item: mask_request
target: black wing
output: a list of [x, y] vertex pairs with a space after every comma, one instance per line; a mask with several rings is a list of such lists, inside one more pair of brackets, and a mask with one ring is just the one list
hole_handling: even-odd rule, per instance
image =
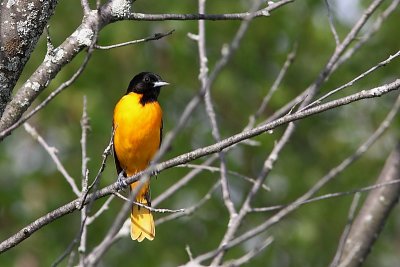
[[[123, 170], [121, 166], [115, 150], [114, 141], [113, 139], [113, 154], [116, 168], [117, 174], [118, 176]], [[114, 127], [112, 127], [112, 135], [114, 136]], [[114, 137], [112, 138], [114, 139]]]
[[160, 142], [159, 147], [161, 147], [162, 140], [163, 134], [162, 136], [163, 128], [163, 120], [161, 120], [160, 136]]

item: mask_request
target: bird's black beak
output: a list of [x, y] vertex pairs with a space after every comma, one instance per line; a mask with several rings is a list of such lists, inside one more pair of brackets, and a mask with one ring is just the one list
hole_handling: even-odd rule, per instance
[[164, 81], [158, 81], [153, 83], [153, 87], [159, 87], [167, 85], [169, 85], [169, 83]]

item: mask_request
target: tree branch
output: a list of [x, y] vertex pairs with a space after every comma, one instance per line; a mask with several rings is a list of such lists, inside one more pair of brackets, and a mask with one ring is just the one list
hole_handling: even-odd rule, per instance
[[400, 50], [393, 55], [391, 55], [385, 60], [380, 62], [376, 65], [372, 67], [347, 83], [337, 88], [330, 91], [326, 94], [309, 104], [305, 107], [302, 109], [306, 109], [310, 107], [320, 103], [325, 99], [338, 92], [346, 88], [351, 86], [358, 81], [380, 68], [385, 66], [390, 63], [393, 59], [395, 59], [400, 56]]
[[[267, 131], [288, 123], [297, 120], [331, 109], [364, 99], [378, 97], [400, 88], [400, 79], [391, 83], [368, 90], [364, 90], [358, 93], [332, 101], [303, 111], [288, 115], [269, 123], [267, 123], [252, 129], [232, 136], [212, 145], [197, 149], [191, 152], [183, 154], [174, 158], [150, 167], [149, 168], [126, 179], [126, 183], [129, 184], [139, 180], [142, 177], [154, 172], [158, 173], [166, 169], [215, 153], [249, 138], [259, 135]], [[33, 233], [49, 223], [69, 213], [71, 213], [81, 206], [80, 197], [41, 217], [25, 227], [15, 234], [0, 244], [0, 253], [4, 252], [26, 239]], [[112, 184], [88, 195], [83, 204], [88, 204], [94, 200], [111, 194], [117, 191], [121, 190], [119, 182], [116, 182]], [[260, 230], [255, 227], [255, 231]]]
[[[349, 233], [343, 249], [342, 256], [337, 266], [346, 267], [361, 266], [364, 262], [384, 225], [390, 213], [396, 204], [400, 194], [400, 184], [396, 183], [391, 186], [382, 187], [376, 190], [370, 192], [362, 208], [357, 216]], [[387, 159], [386, 162], [376, 183], [378, 184], [392, 181], [400, 178], [400, 144], [399, 142], [395, 148]]]
[[400, 107], [400, 94], [391, 110], [375, 132], [357, 149], [355, 153], [344, 160], [339, 165], [332, 169], [304, 194], [296, 200], [282, 209], [269, 219], [225, 244], [224, 246], [196, 257], [194, 262], [198, 263], [214, 257], [222, 252], [239, 244], [240, 244], [264, 231], [279, 222], [286, 216], [295, 210], [323, 187], [363, 154], [367, 151], [367, 150], [385, 131], [392, 123]]
[[37, 132], [30, 124], [26, 123], [25, 122], [24, 127], [27, 133], [31, 135], [46, 151], [49, 155], [55, 164], [60, 173], [61, 173], [70, 186], [75, 195], [78, 196], [80, 195], [80, 192], [75, 182], [74, 178], [70, 176], [66, 169], [64, 167], [57, 155], [57, 149], [54, 147], [49, 146], [46, 142]]
[[56, 89], [42, 102], [28, 113], [6, 129], [0, 132], [0, 141], [4, 139], [7, 135], [11, 134], [11, 132], [17, 128], [46, 106], [52, 100], [60, 93], [65, 89], [69, 87], [72, 83], [74, 83], [77, 78], [82, 74], [88, 63], [93, 51], [92, 49], [89, 49], [87, 54], [83, 62], [79, 68], [71, 77], [71, 78], [64, 82]]
[[328, 79], [335, 69], [335, 65], [346, 50], [355, 39], [360, 31], [367, 22], [371, 16], [378, 8], [382, 4], [384, 0], [374, 0], [368, 7], [364, 12], [360, 18], [354, 25], [341, 43], [337, 45], [334, 52], [322, 70], [319, 74], [316, 80], [310, 85], [308, 89], [301, 94], [301, 95], [305, 94], [306, 97], [300, 107], [302, 108], [310, 103], [321, 88], [324, 82]]
[[347, 223], [340, 239], [338, 248], [333, 260], [332, 265], [331, 263], [330, 267], [336, 267], [340, 259], [341, 259], [345, 243], [347, 239], [354, 222], [354, 217], [360, 198], [360, 193], [356, 193], [354, 196], [352, 204], [351, 204], [348, 216]]
[[334, 65], [333, 70], [334, 70], [344, 62], [351, 58], [353, 54], [363, 46], [374, 34], [378, 32], [378, 31], [381, 27], [384, 21], [395, 11], [397, 7], [400, 3], [400, 0], [394, 0], [379, 16], [375, 21], [369, 31], [359, 38], [353, 47], [345, 52]]
[[[4, 109], [4, 113], [0, 120], [0, 132], [4, 131], [20, 119], [22, 115], [28, 108], [40, 93], [47, 87], [50, 82], [62, 68], [74, 58], [82, 49], [91, 45], [95, 35], [106, 25], [112, 22], [129, 19], [134, 20], [172, 20], [176, 19], [181, 20], [218, 19], [213, 15], [198, 14], [190, 15], [171, 14], [159, 15], [130, 13], [132, 1], [128, 0], [110, 0], [97, 10], [93, 10], [89, 13], [85, 15], [80, 26], [76, 29], [74, 33], [70, 36], [58, 47], [52, 53], [47, 56], [43, 62], [25, 83], [21, 87], [10, 102]], [[246, 13], [218, 15], [230, 20], [239, 19], [246, 20], [250, 17], [257, 16], [266, 16], [272, 11], [295, 0], [282, 0], [265, 8], [254, 14]], [[0, 83], [4, 77], [0, 75]], [[10, 95], [8, 92], [7, 101]]]
[[97, 29], [102, 26], [103, 21], [97, 12], [93, 12], [89, 15], [85, 17], [82, 23], [75, 32], [64, 41], [58, 48], [54, 49], [53, 53], [48, 54], [42, 63], [26, 82], [21, 87], [7, 106], [0, 120], [0, 131], [4, 131], [16, 122], [28, 108], [40, 93], [47, 87], [49, 83], [61, 69], [64, 66], [72, 60], [83, 48], [91, 45]]
[[220, 20], [246, 20], [250, 17], [260, 17], [269, 16], [271, 12], [282, 6], [295, 1], [296, 0], [281, 0], [281, 1], [274, 3], [268, 5], [267, 7], [254, 12], [235, 13], [229, 14], [154, 14], [132, 13], [125, 18], [131, 20], [144, 21], [153, 21], [176, 20], [213, 20], [211, 21]]
[[97, 49], [102, 50], [107, 50], [121, 47], [129, 45], [135, 44], [152, 41], [154, 40], [158, 40], [167, 36], [171, 35], [175, 30], [171, 30], [171, 31], [164, 33], [156, 33], [149, 37], [131, 41], [126, 42], [113, 45], [103, 46], [97, 45], [93, 46]]
[[[35, 0], [30, 1], [1, 1], [0, 4], [0, 90], [0, 117], [3, 113], [7, 104], [10, 100], [11, 94], [15, 85], [23, 70], [26, 63], [29, 59], [32, 52], [37, 42], [54, 11], [57, 4], [56, 0], [45, 1]], [[36, 88], [36, 84], [33, 84], [34, 88]]]
[[[203, 96], [206, 112], [210, 122], [212, 130], [212, 135], [215, 141], [219, 142], [221, 139], [220, 133], [213, 104], [211, 99], [210, 88], [208, 85], [208, 68], [207, 64], [208, 60], [206, 50], [206, 44], [205, 21], [201, 19], [198, 23], [198, 27], [199, 31], [197, 40], [198, 46], [200, 67], [199, 74], [199, 79], [201, 83], [201, 90], [205, 92]], [[220, 166], [221, 171], [220, 174], [221, 184], [223, 199], [226, 207], [230, 215], [230, 218], [234, 217], [236, 213], [235, 207], [230, 195], [230, 191], [227, 176], [227, 170], [225, 158], [225, 153], [222, 151], [219, 152]], [[199, 0], [199, 12], [204, 14], [206, 0]]]
[[[367, 192], [378, 189], [379, 188], [387, 186], [390, 186], [394, 184], [400, 183], [400, 179], [396, 180], [393, 180], [389, 182], [381, 183], [368, 186], [355, 189], [349, 191], [330, 193], [315, 197], [306, 200], [302, 202], [301, 201], [301, 205], [312, 203], [318, 201], [341, 197], [351, 195], [358, 193], [362, 193]], [[265, 207], [259, 207], [253, 208], [252, 207], [251, 212], [269, 212], [279, 210], [284, 208], [288, 206], [290, 204], [285, 204], [287, 205], [277, 205]]]

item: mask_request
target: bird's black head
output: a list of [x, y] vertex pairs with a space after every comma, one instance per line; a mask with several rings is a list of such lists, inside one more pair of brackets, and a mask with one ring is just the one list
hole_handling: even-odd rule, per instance
[[141, 72], [135, 76], [131, 81], [127, 90], [127, 94], [132, 92], [143, 95], [140, 101], [143, 105], [150, 102], [156, 101], [160, 92], [160, 88], [165, 85], [168, 85], [168, 83], [162, 80], [162, 79], [159, 75], [149, 72]]

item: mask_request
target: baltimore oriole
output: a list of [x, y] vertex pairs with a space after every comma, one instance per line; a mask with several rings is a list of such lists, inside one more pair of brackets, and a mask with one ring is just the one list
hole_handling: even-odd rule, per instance
[[[114, 140], [113, 138], [115, 163], [118, 175], [123, 172], [124, 177], [131, 176], [145, 169], [148, 165], [158, 150], [161, 143], [162, 128], [163, 124], [162, 117], [162, 110], [157, 100], [160, 92], [160, 88], [168, 83], [162, 80], [160, 76], [150, 72], [142, 72], [133, 77], [129, 85], [126, 93], [115, 106], [113, 118]], [[150, 211], [143, 207], [133, 204], [131, 212], [131, 238], [140, 242], [146, 238], [153, 241], [155, 235], [155, 229], [153, 217]], [[148, 181], [139, 191], [135, 198], [136, 202], [143, 204], [147, 206], [151, 206], [151, 202], [149, 188], [150, 185]], [[138, 181], [130, 185], [131, 191], [137, 186]]]

